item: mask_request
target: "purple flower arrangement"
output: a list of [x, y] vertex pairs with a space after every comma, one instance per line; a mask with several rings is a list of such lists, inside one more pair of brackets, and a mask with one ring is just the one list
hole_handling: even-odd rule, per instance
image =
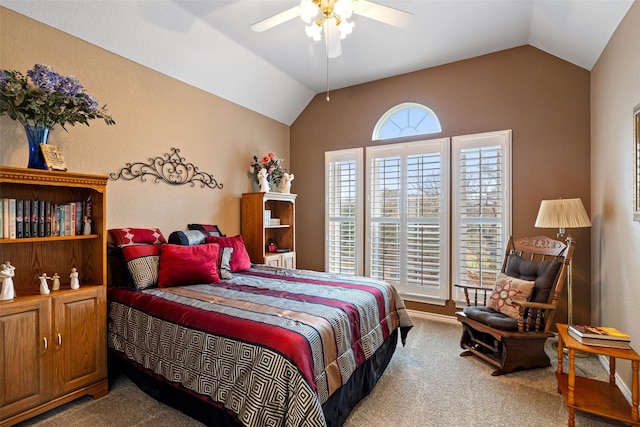
[[17, 120], [25, 126], [33, 126], [51, 128], [58, 124], [66, 130], [65, 125], [74, 125], [78, 123], [89, 125], [89, 120], [101, 118], [108, 125], [113, 125], [116, 121], [106, 112], [106, 105], [100, 108], [97, 99], [86, 93], [80, 81], [74, 76], [64, 76], [59, 74], [47, 65], [36, 64], [33, 69], [27, 71], [26, 76], [15, 70], [0, 70], [0, 115], [8, 115], [12, 120]]

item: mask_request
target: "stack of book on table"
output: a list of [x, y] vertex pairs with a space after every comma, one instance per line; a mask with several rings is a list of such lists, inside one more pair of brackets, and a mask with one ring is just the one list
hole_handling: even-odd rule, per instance
[[582, 344], [587, 345], [625, 349], [630, 349], [630, 336], [621, 332], [615, 328], [594, 326], [578, 325], [570, 325], [568, 328], [568, 332], [570, 336]]

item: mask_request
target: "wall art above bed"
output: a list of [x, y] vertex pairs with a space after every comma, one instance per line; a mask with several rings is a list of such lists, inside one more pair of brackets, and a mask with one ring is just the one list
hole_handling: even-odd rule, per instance
[[162, 181], [172, 185], [182, 185], [189, 184], [194, 188], [197, 181], [202, 188], [208, 187], [213, 189], [217, 188], [222, 189], [224, 184], [218, 182], [212, 175], [205, 172], [199, 172], [198, 167], [190, 163], [185, 163], [185, 158], [179, 155], [180, 150], [176, 148], [171, 148], [171, 153], [165, 153], [161, 157], [149, 158], [147, 163], [140, 162], [132, 163], [128, 163], [118, 172], [109, 174], [110, 180], [117, 180], [121, 178], [129, 181], [139, 178], [141, 182], [146, 182], [146, 177], [152, 176], [155, 183]]

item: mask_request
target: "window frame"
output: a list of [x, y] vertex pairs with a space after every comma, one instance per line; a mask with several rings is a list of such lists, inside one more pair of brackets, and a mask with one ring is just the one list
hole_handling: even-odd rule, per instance
[[363, 160], [364, 148], [360, 147], [359, 148], [330, 151], [325, 152], [325, 259], [325, 271], [331, 272], [331, 261], [332, 257], [330, 239], [330, 229], [332, 218], [342, 221], [347, 221], [346, 217], [335, 217], [330, 215], [330, 166], [331, 162], [351, 161], [355, 162], [355, 185], [356, 203], [354, 216], [355, 228], [355, 247], [354, 251], [355, 265], [355, 275], [363, 275], [364, 263], [363, 257], [364, 249], [364, 224], [363, 181], [364, 177], [363, 172]]
[[[460, 174], [460, 157], [463, 149], [476, 148], [487, 148], [491, 146], [500, 146], [502, 153], [502, 163], [503, 177], [502, 184], [503, 188], [502, 192], [503, 214], [500, 221], [501, 231], [500, 247], [495, 249], [500, 256], [499, 271], [508, 239], [511, 234], [512, 216], [512, 130], [507, 130], [497, 131], [452, 137], [452, 185], [454, 189], [452, 196], [452, 221], [451, 225], [452, 235], [452, 247], [451, 278], [452, 284], [463, 282], [459, 266], [462, 258], [461, 221], [460, 190], [459, 180]], [[463, 291], [457, 288], [451, 293], [457, 308], [466, 305]], [[488, 287], [493, 284], [485, 283], [484, 285]]]
[[[450, 296], [449, 271], [449, 243], [450, 229], [449, 225], [450, 199], [450, 138], [437, 138], [439, 139], [424, 140], [367, 147], [365, 155], [365, 192], [367, 199], [365, 207], [365, 275], [372, 277], [372, 253], [373, 249], [372, 234], [371, 200], [372, 194], [371, 163], [374, 158], [400, 156], [402, 173], [400, 216], [398, 220], [400, 231], [400, 250], [399, 254], [400, 264], [400, 274], [399, 283], [394, 285], [405, 299], [440, 305], [445, 305]], [[407, 248], [408, 244], [407, 238], [407, 158], [411, 155], [439, 152], [441, 160], [440, 165], [440, 202], [441, 210], [439, 218], [441, 247], [440, 248], [440, 282], [437, 287], [423, 288], [421, 292], [406, 283]], [[395, 223], [392, 219], [387, 221]]]
[[[411, 102], [406, 102], [394, 106], [385, 112], [379, 119], [374, 127], [372, 134], [372, 141], [378, 142], [391, 140], [399, 138], [416, 137], [426, 135], [430, 135], [442, 132], [442, 127], [439, 118], [432, 109], [422, 104]], [[384, 129], [386, 124], [397, 114], [408, 110], [417, 110], [423, 112], [425, 116], [433, 119], [437, 125], [437, 130], [431, 131], [424, 133], [415, 133], [408, 135], [397, 135], [397, 136], [381, 138], [381, 134]]]

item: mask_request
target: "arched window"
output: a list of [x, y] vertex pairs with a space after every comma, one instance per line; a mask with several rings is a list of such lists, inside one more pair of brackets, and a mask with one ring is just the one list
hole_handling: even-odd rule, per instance
[[431, 109], [423, 105], [415, 103], [402, 103], [391, 108], [379, 119], [374, 129], [372, 136], [372, 140], [383, 140], [402, 137], [431, 134], [441, 132], [441, 126], [437, 116]]

